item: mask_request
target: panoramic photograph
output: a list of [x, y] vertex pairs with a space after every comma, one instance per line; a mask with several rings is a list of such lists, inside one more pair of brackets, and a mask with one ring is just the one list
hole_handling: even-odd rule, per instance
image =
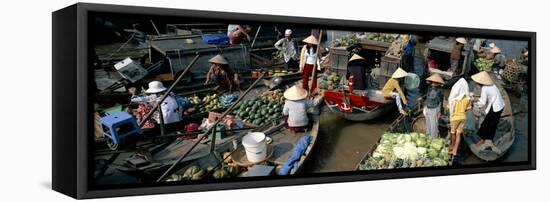
[[367, 173], [382, 170], [448, 169], [529, 161], [528, 105], [529, 101], [529, 41], [500, 38], [474, 38], [468, 35], [438, 35], [418, 33], [392, 33], [355, 30], [335, 30], [288, 24], [236, 23], [182, 20], [168, 18], [112, 16], [105, 14], [95, 16], [90, 23], [90, 70], [93, 74], [94, 134], [91, 138], [93, 182], [97, 186], [215, 182], [221, 182], [247, 178], [295, 176], [314, 176], [321, 173]]

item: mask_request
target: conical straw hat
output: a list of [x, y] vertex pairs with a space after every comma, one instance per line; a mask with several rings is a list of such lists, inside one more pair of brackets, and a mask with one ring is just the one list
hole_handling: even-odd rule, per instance
[[462, 44], [466, 44], [467, 42], [467, 40], [463, 37], [460, 37], [456, 38], [456, 41]]
[[208, 62], [212, 63], [221, 64], [228, 64], [228, 62], [223, 56], [218, 54], [218, 55], [215, 56], [211, 58]]
[[319, 43], [319, 41], [312, 35], [310, 35], [310, 36], [304, 39], [303, 42], [310, 44], [313, 44], [318, 45]]
[[482, 71], [472, 76], [471, 78], [476, 82], [483, 85], [490, 85], [494, 84], [489, 74], [485, 71]]
[[406, 77], [409, 74], [406, 71], [401, 68], [399, 68], [392, 74], [391, 78], [396, 78], [394, 79]]
[[496, 46], [492, 48], [491, 47], [491, 52], [494, 53], [500, 53], [501, 51], [502, 50], [498, 47]]
[[433, 74], [425, 80], [430, 81], [443, 84], [445, 83], [441, 76], [437, 73], [435, 73]]
[[356, 54], [354, 54], [349, 60], [348, 62], [350, 62], [354, 60], [364, 60], [366, 59]]
[[286, 90], [283, 95], [285, 99], [292, 100], [300, 100], [304, 99], [308, 96], [308, 92], [304, 89], [296, 85]]

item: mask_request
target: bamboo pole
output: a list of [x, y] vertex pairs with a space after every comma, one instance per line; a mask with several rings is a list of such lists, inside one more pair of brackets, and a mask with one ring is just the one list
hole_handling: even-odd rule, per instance
[[143, 118], [139, 124], [140, 128], [141, 127], [146, 123], [146, 121], [150, 119], [150, 118], [157, 109], [159, 109], [159, 107], [169, 94], [174, 88], [177, 84], [179, 82], [182, 80], [184, 75], [187, 74], [187, 73], [196, 62], [200, 56], [200, 55], [197, 54], [193, 59], [191, 62], [185, 69], [178, 77], [161, 98], [154, 106], [152, 110], [147, 114], [146, 115], [144, 119]]
[[[315, 61], [313, 66], [312, 81], [312, 83], [314, 79], [317, 83], [316, 75], [317, 71], [317, 61], [321, 62], [320, 61], [320, 53], [321, 41], [323, 34], [322, 30], [320, 28], [319, 33], [320, 31], [318, 40], [319, 44], [317, 45], [316, 56], [316, 61]], [[314, 91], [316, 89], [311, 88], [309, 94], [310, 92], [310, 96]], [[317, 87], [317, 84], [314, 85]], [[313, 82], [312, 85], [313, 87]]]
[[[203, 133], [203, 135], [192, 145], [190, 149], [189, 149], [172, 164], [157, 180], [156, 182], [159, 182], [167, 176], [170, 171], [188, 155], [189, 155], [194, 148], [205, 138], [207, 134], [211, 132], [222, 119], [230, 112], [231, 112], [238, 102], [240, 102], [263, 78], [265, 76], [261, 75], [260, 75], [253, 84], [251, 84], [247, 90], [240, 96], [239, 97], [236, 102], [231, 105], [209, 129]], [[216, 137], [212, 137], [213, 141]]]

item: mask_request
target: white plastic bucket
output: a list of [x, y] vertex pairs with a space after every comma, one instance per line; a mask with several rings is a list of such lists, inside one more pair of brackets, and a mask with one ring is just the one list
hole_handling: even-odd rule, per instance
[[267, 152], [266, 151], [266, 137], [264, 133], [258, 132], [252, 132], [243, 137], [242, 142], [243, 145], [246, 152], [246, 154], [248, 161], [252, 163], [256, 163], [264, 161], [266, 157]]

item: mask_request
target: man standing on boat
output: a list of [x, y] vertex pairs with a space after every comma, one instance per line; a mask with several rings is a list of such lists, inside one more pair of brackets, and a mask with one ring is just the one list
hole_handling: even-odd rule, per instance
[[455, 75], [459, 73], [457, 69], [458, 69], [462, 55], [463, 48], [467, 41], [466, 39], [462, 37], [459, 37], [454, 40], [456, 41], [451, 52], [450, 58], [451, 64], [450, 62], [450, 67], [448, 71]]
[[478, 131], [478, 134], [481, 139], [475, 144], [481, 150], [485, 150], [489, 149], [496, 153], [501, 153], [500, 149], [493, 144], [493, 139], [495, 135], [500, 119], [502, 113], [504, 109], [505, 103], [503, 98], [498, 88], [494, 83], [490, 76], [486, 71], [482, 71], [472, 76], [472, 79], [480, 85], [481, 85], [481, 95], [479, 99], [474, 99], [475, 106], [481, 108], [485, 106], [485, 117]]
[[295, 69], [297, 66], [297, 55], [298, 45], [294, 38], [292, 36], [292, 30], [286, 28], [285, 33], [285, 37], [276, 42], [274, 46], [278, 50], [282, 51], [284, 58], [285, 63], [284, 66], [285, 70], [287, 70], [290, 68]]

